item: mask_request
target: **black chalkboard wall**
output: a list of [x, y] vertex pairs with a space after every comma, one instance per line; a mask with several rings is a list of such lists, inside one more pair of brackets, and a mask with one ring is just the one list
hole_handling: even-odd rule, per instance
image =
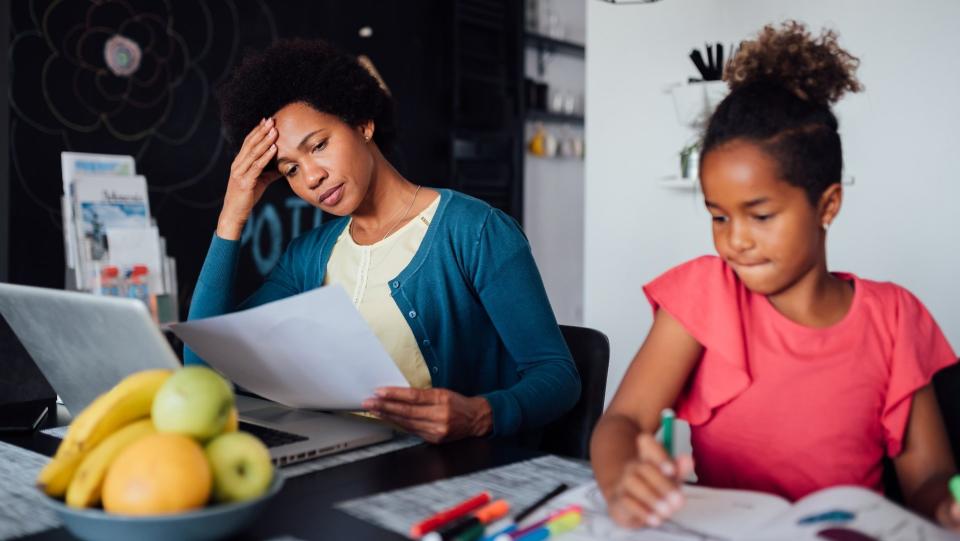
[[[221, 134], [213, 92], [248, 49], [259, 49], [282, 37], [322, 37], [354, 53], [370, 56], [397, 99], [400, 140], [394, 162], [408, 178], [432, 186], [449, 186], [450, 62], [451, 2], [444, 0], [217, 0], [23, 1], [1, 2], [10, 13], [9, 166], [9, 282], [63, 288], [64, 264], [60, 204], [61, 188], [60, 151], [134, 155], [138, 173], [145, 174], [150, 187], [151, 211], [168, 243], [168, 252], [177, 259], [181, 315], [185, 314], [195, 280], [215, 227], [232, 153]], [[256, 286], [292, 237], [321, 219], [284, 185], [275, 184], [255, 211], [243, 249], [239, 297]], [[141, 67], [129, 78], [115, 77], [102, 67], [104, 40], [117, 33], [136, 41], [143, 50]], [[368, 25], [374, 32], [364, 39], [358, 31]]]

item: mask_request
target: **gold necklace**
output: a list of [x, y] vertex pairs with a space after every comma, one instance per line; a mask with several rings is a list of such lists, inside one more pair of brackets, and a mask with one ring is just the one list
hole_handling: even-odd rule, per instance
[[[397, 227], [407, 216], [415, 203], [417, 196], [422, 186], [418, 184], [415, 193], [410, 203], [402, 215], [384, 235], [379, 242], [383, 242]], [[354, 221], [351, 219], [349, 228], [351, 237], [355, 238], [353, 231], [354, 227]]]

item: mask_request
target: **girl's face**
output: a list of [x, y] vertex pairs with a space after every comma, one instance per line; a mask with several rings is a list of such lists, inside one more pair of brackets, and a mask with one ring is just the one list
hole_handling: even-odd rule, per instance
[[335, 116], [321, 112], [302, 102], [287, 104], [274, 115], [277, 132], [277, 168], [300, 198], [328, 213], [340, 216], [351, 214], [360, 204], [366, 195], [374, 169], [375, 157], [369, 139], [372, 135], [373, 127], [371, 122], [359, 127], [350, 126]]
[[804, 190], [781, 179], [777, 162], [753, 143], [735, 140], [713, 149], [704, 157], [701, 170], [701, 181], [707, 208], [713, 218], [713, 238], [718, 255], [728, 263], [750, 290], [765, 295], [774, 295], [789, 288], [825, 260], [824, 223], [829, 223], [839, 206], [839, 185], [835, 185], [824, 194], [823, 204], [836, 194], [835, 205], [821, 204], [819, 209], [811, 204]]

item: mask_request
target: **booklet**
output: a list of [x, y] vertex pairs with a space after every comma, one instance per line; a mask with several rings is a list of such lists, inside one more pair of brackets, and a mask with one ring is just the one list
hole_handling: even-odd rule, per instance
[[901, 507], [877, 493], [861, 487], [841, 486], [818, 491], [792, 503], [776, 495], [751, 491], [708, 488], [694, 485], [685, 485], [682, 490], [686, 499], [686, 505], [661, 527], [632, 530], [619, 527], [609, 518], [605, 501], [594, 481], [563, 493], [538, 514], [542, 515], [571, 504], [581, 505], [583, 512], [581, 525], [563, 536], [564, 541], [590, 541], [595, 540], [618, 541], [696, 540], [711, 541], [740, 540], [776, 540], [923, 541], [956, 540], [960, 537]]
[[408, 382], [353, 304], [344, 289], [338, 285], [330, 285], [235, 313], [170, 325], [170, 329], [209, 365], [237, 384], [265, 398], [293, 408], [324, 410], [359, 410], [363, 400], [372, 397], [375, 389], [382, 386], [409, 387]]
[[61, 202], [62, 220], [64, 232], [64, 245], [66, 266], [73, 271], [73, 287], [81, 286], [83, 282], [78, 263], [78, 250], [72, 199], [74, 177], [81, 175], [115, 175], [128, 176], [136, 174], [134, 157], [127, 155], [113, 155], [70, 152], [61, 152], [61, 167], [62, 171], [63, 195]]
[[83, 280], [77, 284], [81, 289], [96, 290], [99, 267], [109, 260], [107, 229], [147, 229], [151, 226], [146, 179], [140, 175], [125, 176], [119, 175], [76, 175], [71, 188], [78, 252], [77, 262]]

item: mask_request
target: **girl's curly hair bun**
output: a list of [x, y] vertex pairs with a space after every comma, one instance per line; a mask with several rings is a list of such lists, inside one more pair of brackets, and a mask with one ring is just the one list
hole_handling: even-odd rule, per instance
[[860, 61], [838, 45], [836, 32], [824, 29], [818, 37], [813, 37], [803, 24], [792, 20], [783, 23], [779, 29], [771, 25], [765, 26], [755, 39], [743, 42], [739, 50], [726, 67], [724, 78], [732, 90], [759, 82], [778, 84], [803, 99], [828, 106], [834, 103], [847, 92], [857, 92], [864, 88], [854, 75]]

